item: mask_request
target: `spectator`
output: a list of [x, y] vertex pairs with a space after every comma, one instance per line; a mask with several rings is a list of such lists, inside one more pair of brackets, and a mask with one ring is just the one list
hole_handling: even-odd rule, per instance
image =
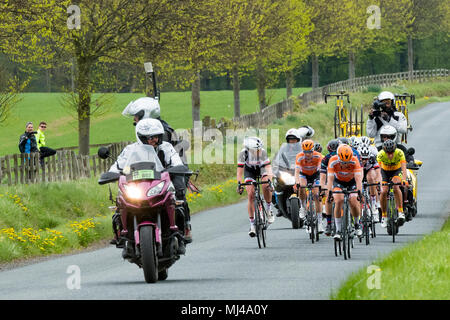
[[44, 158], [47, 157], [57, 154], [55, 150], [45, 146], [46, 145], [44, 131], [46, 130], [47, 126], [46, 122], [42, 121], [41, 123], [40, 121], [39, 127], [36, 134], [37, 146], [39, 150], [40, 154], [40, 161], [41, 165], [44, 165]]
[[19, 149], [21, 153], [25, 153], [29, 154], [32, 152], [37, 152], [39, 151], [37, 145], [37, 143], [35, 135], [37, 132], [33, 130], [33, 123], [29, 121], [26, 125], [26, 128], [25, 133], [20, 136], [19, 145]]

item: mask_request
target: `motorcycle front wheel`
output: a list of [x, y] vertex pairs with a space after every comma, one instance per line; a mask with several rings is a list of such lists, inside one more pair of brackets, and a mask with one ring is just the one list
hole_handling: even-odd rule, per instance
[[144, 226], [140, 228], [140, 243], [142, 264], [143, 268], [145, 281], [148, 283], [153, 283], [157, 282], [158, 278], [158, 266], [156, 246], [153, 226]]

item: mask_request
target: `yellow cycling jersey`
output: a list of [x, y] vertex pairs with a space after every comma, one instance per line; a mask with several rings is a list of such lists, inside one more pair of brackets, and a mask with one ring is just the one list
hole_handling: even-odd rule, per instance
[[383, 150], [380, 151], [377, 156], [377, 161], [382, 169], [386, 171], [392, 171], [397, 170], [402, 167], [401, 166], [402, 163], [406, 163], [406, 159], [403, 151], [402, 150], [397, 148], [394, 152], [392, 159], [389, 159], [387, 153]]

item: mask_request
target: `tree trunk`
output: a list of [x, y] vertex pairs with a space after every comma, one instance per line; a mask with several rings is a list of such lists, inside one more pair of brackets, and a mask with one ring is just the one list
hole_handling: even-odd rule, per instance
[[200, 81], [200, 72], [197, 72], [196, 78], [194, 82], [192, 84], [192, 91], [191, 95], [192, 105], [192, 115], [193, 125], [195, 121], [200, 121], [200, 86], [201, 88]]
[[266, 106], [265, 88], [266, 84], [265, 74], [264, 67], [261, 62], [262, 61], [258, 61], [256, 71], [258, 98], [260, 110], [263, 110]]
[[349, 80], [353, 80], [355, 77], [355, 55], [354, 51], [350, 51], [349, 54]]
[[408, 37], [408, 64], [409, 80], [413, 80], [414, 62], [413, 42], [412, 36], [410, 34]]
[[239, 72], [237, 64], [235, 64], [232, 69], [233, 84], [234, 104], [234, 117], [240, 117], [240, 85]]
[[287, 99], [288, 99], [293, 95], [294, 77], [293, 70], [291, 69], [286, 72], [286, 91]]
[[319, 65], [318, 56], [315, 54], [313, 54], [312, 57], [312, 88], [315, 89], [319, 87]]
[[72, 61], [71, 66], [71, 86], [72, 92], [75, 92], [75, 60], [72, 56], [71, 63]]
[[89, 155], [90, 131], [90, 107], [91, 99], [90, 76], [91, 62], [85, 59], [78, 59], [78, 78], [77, 82], [78, 98], [79, 98], [78, 105], [78, 118], [79, 150], [79, 155]]

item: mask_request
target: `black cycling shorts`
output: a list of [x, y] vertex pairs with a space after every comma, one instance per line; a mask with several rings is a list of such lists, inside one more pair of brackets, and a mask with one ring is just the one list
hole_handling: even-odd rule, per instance
[[381, 168], [382, 181], [385, 183], [391, 182], [391, 181], [394, 176], [400, 176], [398, 177], [402, 178], [402, 170], [400, 167], [399, 169], [390, 171], [386, 171], [382, 169]]

